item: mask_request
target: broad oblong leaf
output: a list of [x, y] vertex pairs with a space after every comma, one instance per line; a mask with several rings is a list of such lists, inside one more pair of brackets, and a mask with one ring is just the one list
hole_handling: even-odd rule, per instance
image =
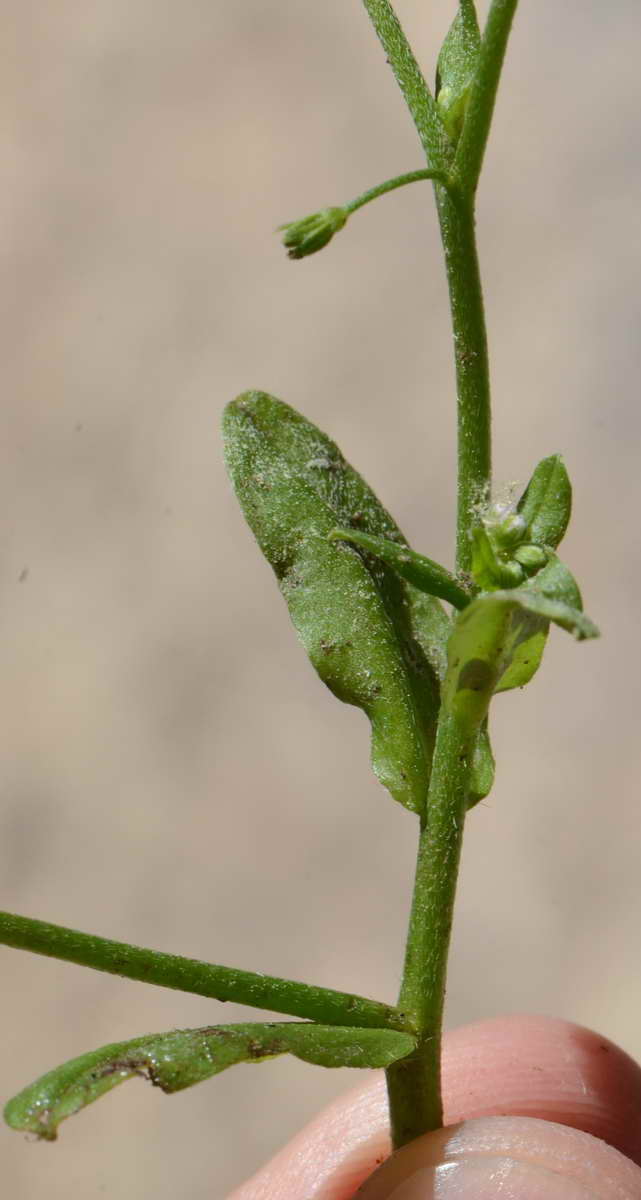
[[411, 810], [421, 813], [426, 799], [439, 698], [437, 668], [449, 631], [449, 621], [435, 597], [420, 598], [384, 563], [328, 536], [337, 526], [357, 529], [406, 544], [393, 520], [329, 438], [289, 406], [264, 393], [252, 392], [240, 396], [225, 409], [224, 428], [228, 469], [248, 523], [278, 579], [294, 625], [318, 674], [339, 699], [364, 709], [372, 725], [372, 768], [396, 800]]
[[458, 11], [444, 41], [438, 59], [435, 95], [443, 121], [450, 136], [454, 142], [458, 141], [466, 110], [470, 88], [480, 53], [481, 37], [473, 0], [460, 0]]
[[410, 1035], [390, 1030], [347, 1028], [294, 1022], [226, 1025], [144, 1036], [130, 1041], [109, 1045], [74, 1059], [41, 1077], [7, 1104], [4, 1113], [5, 1120], [12, 1128], [30, 1132], [45, 1140], [55, 1140], [59, 1124], [121, 1083], [133, 1077], [142, 1077], [169, 1094], [194, 1085], [238, 1063], [247, 1062], [258, 1063], [287, 1052], [307, 1062], [327, 1067], [383, 1068], [412, 1052], [416, 1043]]
[[528, 540], [537, 545], [555, 549], [560, 543], [566, 531], [571, 516], [572, 492], [570, 480], [561, 456], [557, 454], [548, 457], [539, 462], [524, 493], [518, 503], [517, 510], [526, 520], [528, 527]]
[[530, 680], [538, 667], [544, 648], [549, 623], [554, 622], [581, 640], [598, 636], [598, 631], [592, 622], [577, 608], [534, 589], [521, 587], [517, 589], [490, 592], [480, 596], [459, 615], [448, 645], [448, 671], [444, 687], [444, 703], [469, 731], [477, 730], [486, 717], [491, 696], [496, 692], [522, 686]]

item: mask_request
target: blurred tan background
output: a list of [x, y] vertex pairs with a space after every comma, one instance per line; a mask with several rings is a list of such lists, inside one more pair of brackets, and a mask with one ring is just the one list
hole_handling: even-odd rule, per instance
[[[284, 606], [241, 518], [223, 471], [219, 421], [224, 402], [250, 385], [275, 392], [332, 433], [422, 551], [451, 562], [454, 486], [453, 378], [445, 290], [430, 188], [421, 184], [372, 205], [320, 257], [290, 264], [271, 231], [280, 223], [422, 164], [417, 139], [358, 0], [91, 0], [4, 0], [0, 120], [3, 258], [1, 497], [1, 907], [143, 944], [394, 999], [398, 982], [414, 858], [415, 820], [391, 801], [369, 773], [367, 722], [323, 690], [291, 632]], [[496, 701], [492, 731], [499, 765], [495, 791], [469, 820], [451, 964], [448, 1024], [518, 1010], [558, 1014], [593, 1026], [641, 1056], [640, 884], [639, 375], [639, 7], [636, 0], [522, 0], [480, 194], [479, 226], [494, 374], [497, 483], [524, 481], [543, 454], [564, 451], [575, 487], [575, 519], [564, 550], [605, 637], [581, 648], [555, 632], [544, 669], [526, 692]], [[57, 1146], [40, 1146], [0, 1129], [3, 1192], [17, 1200], [221, 1198], [353, 1076], [282, 1060], [259, 1068], [243, 1067], [172, 1099], [132, 1082], [65, 1126]], [[1, 1097], [69, 1056], [140, 1032], [248, 1018], [248, 1012], [2, 949]], [[453, 0], [402, 0], [398, 7], [428, 73], [455, 8]]]

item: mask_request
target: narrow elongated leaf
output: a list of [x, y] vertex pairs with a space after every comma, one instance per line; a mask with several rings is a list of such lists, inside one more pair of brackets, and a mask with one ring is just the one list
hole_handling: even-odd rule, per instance
[[372, 725], [372, 766], [381, 781], [401, 804], [419, 813], [426, 799], [439, 697], [434, 663], [443, 652], [450, 624], [435, 597], [424, 597], [420, 606], [404, 582], [383, 563], [327, 536], [337, 526], [355, 528], [404, 543], [401, 533], [362, 478], [346, 462], [334, 442], [290, 407], [265, 393], [245, 393], [226, 408], [224, 422], [227, 464], [240, 504], [262, 550], [276, 574], [295, 627], [319, 676], [340, 699], [364, 709]]
[[338, 529], [332, 532], [332, 538], [344, 540], [360, 547], [394, 569], [396, 573], [420, 591], [444, 599], [460, 610], [469, 603], [471, 597], [448, 570], [432, 560], [387, 538], [380, 537], [354, 530], [344, 530]]
[[528, 529], [528, 541], [540, 546], [545, 546], [554, 549], [558, 546], [564, 535], [571, 515], [572, 495], [571, 483], [561, 456], [557, 454], [543, 459], [537, 466], [526, 489], [518, 503], [517, 510], [527, 521]]
[[480, 53], [481, 37], [473, 0], [460, 0], [459, 8], [442, 46], [438, 60], [435, 95], [444, 123], [453, 141], [457, 142], [461, 131], [471, 85]]
[[416, 1042], [410, 1035], [388, 1030], [348, 1028], [294, 1023], [237, 1024], [143, 1036], [130, 1041], [109, 1045], [74, 1059], [41, 1077], [7, 1104], [4, 1112], [5, 1120], [12, 1128], [32, 1132], [42, 1139], [55, 1141], [59, 1124], [127, 1079], [141, 1076], [168, 1094], [187, 1088], [241, 1062], [259, 1062], [286, 1053], [313, 1064], [330, 1067], [385, 1068], [414, 1050]]
[[578, 609], [530, 588], [522, 588], [487, 593], [480, 596], [458, 616], [448, 647], [448, 671], [444, 688], [444, 702], [470, 731], [479, 727], [486, 716], [491, 697], [497, 691], [524, 685], [529, 681], [538, 667], [543, 650], [549, 622], [554, 622], [581, 640], [597, 636], [598, 632], [593, 623]]

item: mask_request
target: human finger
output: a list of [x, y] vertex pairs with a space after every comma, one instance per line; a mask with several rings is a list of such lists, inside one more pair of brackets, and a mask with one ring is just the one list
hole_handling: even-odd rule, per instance
[[[445, 1120], [448, 1126], [470, 1118], [508, 1114], [539, 1118], [577, 1128], [604, 1140], [636, 1162], [641, 1161], [641, 1068], [621, 1050], [595, 1033], [561, 1020], [543, 1017], [517, 1016], [476, 1023], [447, 1034], [444, 1040], [443, 1077]], [[229, 1200], [346, 1200], [390, 1153], [387, 1105], [384, 1080], [379, 1076], [342, 1097], [316, 1118], [248, 1182], [235, 1191]]]

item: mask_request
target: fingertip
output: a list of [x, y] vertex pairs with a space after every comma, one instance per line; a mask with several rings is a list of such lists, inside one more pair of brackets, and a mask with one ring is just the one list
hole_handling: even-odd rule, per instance
[[535, 1118], [519, 1117], [487, 1117], [464, 1122], [418, 1139], [392, 1156], [357, 1192], [358, 1200], [493, 1200], [499, 1193], [504, 1200], [638, 1200], [641, 1195], [641, 1169], [614, 1148], [582, 1131]]
[[447, 1125], [472, 1117], [507, 1114], [536, 1117], [581, 1129], [608, 1143], [641, 1165], [641, 1068], [632, 1058], [612, 1042], [592, 1030], [561, 1019], [542, 1016], [516, 1015], [472, 1023], [447, 1035], [443, 1082]]

